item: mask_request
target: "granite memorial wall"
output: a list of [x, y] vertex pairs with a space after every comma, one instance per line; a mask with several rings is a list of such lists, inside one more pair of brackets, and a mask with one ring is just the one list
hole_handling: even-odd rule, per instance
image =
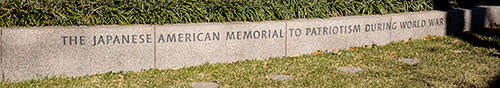
[[5, 81], [19, 81], [29, 79], [64, 75], [69, 76], [78, 76], [115, 71], [137, 71], [154, 68], [163, 69], [200, 65], [204, 63], [216, 63], [231, 62], [248, 59], [262, 59], [311, 53], [317, 50], [332, 50], [373, 44], [384, 45], [394, 41], [406, 41], [410, 39], [420, 39], [428, 35], [445, 35], [452, 32], [461, 32], [473, 29], [485, 27], [494, 22], [500, 22], [500, 6], [485, 6], [480, 8], [459, 10], [443, 11], [411, 12], [398, 14], [378, 15], [335, 17], [328, 19], [301, 19], [285, 21], [245, 22], [221, 23], [204, 23], [157, 25], [98, 26], [88, 27], [44, 27], [22, 28], [0, 28], [0, 35], [2, 75], [1, 79]]

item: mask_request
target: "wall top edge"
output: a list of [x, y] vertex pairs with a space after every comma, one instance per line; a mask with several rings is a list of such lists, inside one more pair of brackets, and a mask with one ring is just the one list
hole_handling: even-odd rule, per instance
[[153, 27], [158, 27], [175, 26], [189, 26], [194, 25], [198, 26], [209, 25], [235, 25], [252, 24], [257, 24], [274, 23], [280, 23], [285, 24], [285, 21], [283, 20], [279, 20], [281, 21], [267, 21], [253, 22], [243, 21], [245, 22], [238, 21], [240, 22], [212, 22], [196, 23], [184, 23], [172, 24], [156, 25], [150, 25]]
[[33, 27], [8, 27], [10, 28], [4, 27], [0, 27], [0, 30], [6, 30], [27, 29], [75, 29], [96, 28], [96, 27], [103, 28], [107, 28], [128, 27], [154, 27], [175, 26], [179, 26], [200, 25], [214, 25], [235, 24], [244, 24], [265, 23], [282, 23], [298, 21], [322, 20], [340, 20], [356, 18], [365, 18], [382, 17], [386, 17], [404, 15], [410, 15], [427, 14], [431, 14], [453, 12], [467, 10], [473, 9], [496, 8], [500, 8], [500, 6], [478, 6], [480, 7], [465, 9], [457, 9], [444, 11], [438, 10], [425, 11], [415, 12], [395, 13], [382, 15], [377, 14], [375, 15], [368, 15], [350, 16], [334, 17], [328, 18], [322, 19], [324, 18], [311, 18], [299, 19], [283, 20], [271, 21], [251, 22], [246, 21], [240, 22], [242, 21], [234, 22], [214, 22], [194, 23], [182, 23], [172, 24], [156, 25], [142, 24], [122, 25], [107, 25], [87, 26], [53, 26]]
[[500, 6], [492, 5], [484, 5], [482, 6], [478, 6], [480, 7], [493, 8], [500, 8]]
[[[135, 25], [105, 25], [89, 26], [51, 26], [35, 27], [15, 27], [5, 28], [3, 29], [10, 30], [14, 30], [23, 29], [27, 30], [38, 29], [79, 29], [96, 28], [120, 28], [137, 27], [153, 27], [150, 25], [139, 25], [133, 24]], [[0, 29], [2, 29], [1, 26]]]

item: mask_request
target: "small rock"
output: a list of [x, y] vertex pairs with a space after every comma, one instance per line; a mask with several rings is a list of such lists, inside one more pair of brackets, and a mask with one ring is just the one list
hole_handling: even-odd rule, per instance
[[347, 66], [349, 67], [341, 67], [338, 69], [344, 72], [353, 73], [355, 73], [363, 71], [363, 69], [355, 67]]
[[180, 68], [169, 68], [169, 70], [178, 70]]
[[273, 75], [265, 77], [268, 79], [272, 79], [276, 80], [285, 81], [293, 79], [294, 77], [287, 75]]
[[342, 53], [343, 52], [339, 52], [339, 49], [335, 49], [332, 53], [334, 55], [341, 55]]
[[289, 56], [291, 57], [299, 57], [300, 55], [301, 54], [298, 54], [294, 55]]
[[373, 47], [373, 45], [365, 45], [367, 49], [369, 49]]
[[219, 85], [217, 83], [209, 82], [194, 82], [196, 83], [191, 83], [191, 86], [194, 88], [217, 88]]
[[416, 59], [402, 58], [404, 59], [400, 59], [397, 61], [401, 61], [407, 64], [408, 65], [414, 65], [420, 62], [420, 60]]
[[461, 51], [451, 51], [456, 54], [461, 54], [463, 52]]

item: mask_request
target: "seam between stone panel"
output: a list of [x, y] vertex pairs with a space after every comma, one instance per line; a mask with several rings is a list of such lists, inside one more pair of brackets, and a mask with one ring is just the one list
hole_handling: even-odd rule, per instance
[[155, 39], [156, 41], [156, 27], [153, 26], [154, 31], [153, 29], [154, 33], [153, 41], [154, 43], [154, 68], [157, 69], [156, 61], [157, 63], [157, 56], [156, 58], [157, 54], [156, 56], [157, 52], [156, 51], [157, 45]]
[[287, 51], [288, 45], [287, 47], [288, 43], [288, 39], [287, 41], [288, 34], [288, 30], [287, 26], [288, 28], [287, 23], [289, 22], [285, 22], [285, 58], [287, 55]]
[[3, 31], [4, 30], [0, 29], [0, 57], [2, 68], [1, 67], [2, 71], [2, 81], [5, 81], [5, 76], [4, 75], [5, 73], [4, 68], [5, 68], [4, 64], [3, 51], [4, 51], [3, 44], [3, 40], [2, 42], [3, 36]]

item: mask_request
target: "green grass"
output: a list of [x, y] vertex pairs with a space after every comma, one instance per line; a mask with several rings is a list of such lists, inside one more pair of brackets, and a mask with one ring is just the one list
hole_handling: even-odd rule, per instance
[[[500, 54], [498, 48], [500, 42], [498, 34], [500, 29], [486, 29], [452, 36], [432, 37], [426, 40], [412, 40], [409, 42], [399, 42], [381, 46], [373, 46], [372, 48], [362, 47], [356, 50], [339, 50], [344, 53], [338, 55], [334, 55], [330, 52], [326, 52], [316, 55], [309, 54], [296, 57], [286, 57], [270, 58], [266, 60], [250, 60], [231, 63], [203, 64], [205, 65], [176, 69], [146, 70], [138, 72], [129, 72], [109, 73], [75, 77], [53, 77], [40, 80], [32, 80], [20, 82], [1, 82], [1, 87], [113, 87], [187, 87], [193, 82], [213, 82], [217, 83], [222, 87], [326, 87], [324, 86], [333, 87], [487, 87], [500, 77]], [[294, 76], [294, 80], [282, 81], [266, 79], [265, 77], [269, 75], [276, 75], [281, 74]], [[336, 69], [343, 66], [350, 66], [362, 68], [365, 71], [356, 73], [346, 73]], [[413, 58], [423, 61], [415, 65], [407, 65], [396, 60], [401, 58]], [[485, 42], [495, 43], [498, 45], [486, 46], [480, 45]], [[124, 81], [112, 81], [119, 79], [119, 74], [124, 76]], [[456, 54], [451, 51], [463, 51], [463, 53]], [[268, 62], [267, 69], [261, 64]], [[478, 38], [479, 40], [471, 41], [471, 39]], [[484, 34], [494, 32], [494, 35]]]

